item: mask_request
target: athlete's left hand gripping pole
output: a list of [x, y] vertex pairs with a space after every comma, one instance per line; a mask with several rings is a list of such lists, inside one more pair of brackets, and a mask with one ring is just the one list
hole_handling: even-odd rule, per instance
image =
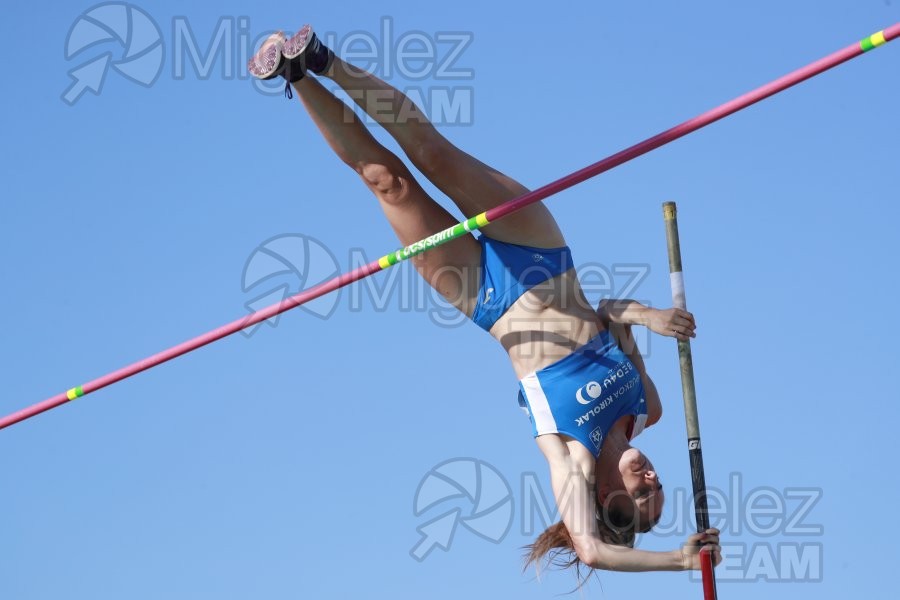
[[[690, 340], [679, 341], [678, 346], [689, 454], [691, 467], [696, 523], [699, 534], [710, 528], [710, 525], [702, 454]], [[676, 203], [667, 202], [662, 205], [666, 229], [672, 298], [674, 307], [687, 311], [677, 220]], [[717, 600], [717, 594], [713, 564], [714, 556], [713, 552], [701, 551], [701, 565], [704, 595], [705, 600]]]

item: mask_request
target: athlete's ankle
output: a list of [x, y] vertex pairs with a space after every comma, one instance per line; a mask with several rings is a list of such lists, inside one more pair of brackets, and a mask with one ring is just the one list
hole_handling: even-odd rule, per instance
[[317, 75], [324, 75], [330, 70], [335, 58], [334, 53], [321, 42], [309, 25], [305, 25], [293, 36], [284, 43], [283, 52], [286, 58], [295, 70], [310, 71]]

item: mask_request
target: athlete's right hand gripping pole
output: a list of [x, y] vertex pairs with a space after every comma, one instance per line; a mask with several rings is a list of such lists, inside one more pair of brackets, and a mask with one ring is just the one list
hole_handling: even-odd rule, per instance
[[[690, 459], [697, 530], [701, 533], [710, 527], [704, 471], [703, 464], [690, 341], [679, 341], [678, 346], [689, 454]], [[673, 307], [687, 311], [677, 220], [676, 203], [667, 202], [662, 205], [666, 229]], [[713, 566], [714, 555], [710, 552], [701, 551], [701, 567], [705, 600], [717, 600], [717, 594]]]

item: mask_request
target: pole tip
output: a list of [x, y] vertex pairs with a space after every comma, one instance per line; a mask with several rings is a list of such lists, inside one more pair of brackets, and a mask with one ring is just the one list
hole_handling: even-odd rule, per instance
[[666, 202], [662, 204], [663, 208], [663, 213], [665, 221], [674, 220], [677, 214], [676, 202]]

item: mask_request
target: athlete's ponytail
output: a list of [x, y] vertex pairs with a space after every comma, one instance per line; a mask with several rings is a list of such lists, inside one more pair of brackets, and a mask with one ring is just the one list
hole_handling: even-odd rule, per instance
[[[539, 570], [542, 563], [546, 563], [550, 567], [564, 569], [574, 567], [579, 581], [579, 588], [586, 581], [587, 577], [581, 578], [581, 567], [586, 566], [590, 569], [588, 576], [593, 572], [593, 568], [581, 562], [576, 553], [572, 539], [564, 523], [560, 521], [550, 526], [531, 544], [526, 546], [525, 569], [534, 563]], [[622, 530], [613, 525], [619, 523], [629, 523], [628, 519], [613, 511], [602, 509], [597, 519], [598, 532], [602, 541], [611, 545], [633, 547], [635, 539], [635, 531], [626, 525]]]

